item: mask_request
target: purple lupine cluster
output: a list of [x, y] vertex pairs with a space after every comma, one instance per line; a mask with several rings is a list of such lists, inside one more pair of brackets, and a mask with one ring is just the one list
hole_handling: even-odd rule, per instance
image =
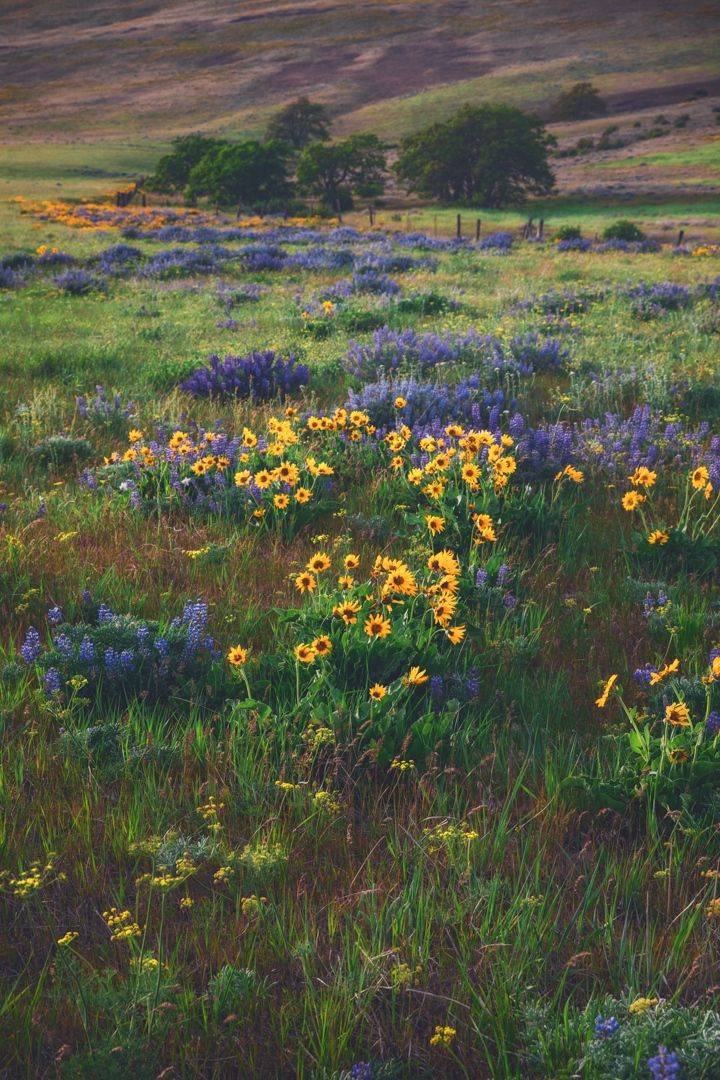
[[606, 1040], [611, 1038], [616, 1034], [620, 1027], [619, 1021], [615, 1017], [605, 1018], [601, 1015], [598, 1015], [595, 1020], [594, 1027], [594, 1037], [599, 1040]]
[[35, 664], [38, 660], [42, 650], [42, 646], [40, 636], [38, 632], [34, 627], [30, 627], [20, 648], [20, 654], [25, 664], [30, 665]]
[[493, 335], [480, 335], [473, 328], [464, 332], [426, 333], [420, 335], [412, 327], [398, 332], [385, 325], [374, 332], [371, 343], [366, 343], [350, 340], [343, 365], [351, 375], [363, 381], [370, 381], [383, 374], [406, 373], [425, 374], [440, 366], [470, 363], [488, 373], [506, 373], [531, 374], [537, 361], [552, 366], [553, 357], [559, 359], [565, 355], [558, 341], [547, 346], [532, 335], [516, 338], [507, 348]]
[[470, 242], [466, 239], [449, 239], [432, 237], [420, 232], [403, 234], [398, 232], [393, 235], [392, 240], [395, 246], [412, 250], [453, 251], [460, 250], [468, 247]]
[[11, 290], [19, 288], [24, 285], [24, 280], [20, 273], [10, 267], [0, 265], [0, 290]]
[[85, 605], [92, 620], [74, 624], [62, 622], [62, 614], [57, 607], [47, 613], [52, 635], [44, 647], [36, 628], [30, 627], [20, 648], [21, 659], [29, 666], [38, 665], [42, 670], [42, 682], [49, 697], [61, 692], [74, 677], [81, 676], [99, 690], [104, 698], [140, 694], [165, 698], [170, 687], [206, 674], [221, 655], [216, 642], [207, 629], [208, 616], [207, 607], [201, 600], [187, 603], [182, 614], [164, 628], [155, 621], [141, 622], [127, 615], [118, 615], [102, 604], [95, 609], [91, 601]]
[[558, 241], [554, 246], [555, 250], [559, 252], [586, 252], [592, 250], [593, 246], [591, 240], [581, 237], [572, 237]]
[[349, 1071], [350, 1080], [374, 1080], [375, 1074], [375, 1070], [372, 1064], [366, 1061], [362, 1061], [353, 1065]]
[[668, 1050], [664, 1045], [659, 1045], [657, 1051], [657, 1055], [648, 1059], [647, 1065], [652, 1075], [652, 1080], [676, 1080], [680, 1075], [680, 1063], [676, 1053]]
[[633, 678], [638, 685], [644, 688], [650, 687], [652, 677], [658, 673], [658, 667], [647, 662], [643, 667], [636, 669], [633, 674]]
[[476, 246], [481, 251], [490, 251], [499, 254], [510, 254], [513, 243], [513, 237], [511, 233], [504, 231], [497, 231], [483, 238]]
[[174, 248], [153, 253], [147, 260], [139, 272], [139, 277], [150, 278], [156, 277], [163, 279], [211, 274], [218, 270], [218, 260], [210, 251], [199, 249], [192, 249]]
[[551, 424], [535, 428], [526, 426], [524, 418], [517, 412], [510, 420], [508, 430], [515, 440], [514, 452], [523, 476], [540, 481], [553, 478], [556, 473], [577, 460], [576, 443], [572, 428], [562, 423]]
[[334, 247], [328, 244], [322, 244], [303, 251], [293, 252], [287, 256], [287, 268], [315, 271], [332, 271], [354, 266], [355, 254], [348, 247]]
[[77, 261], [76, 257], [68, 253], [57, 250], [48, 250], [37, 258], [36, 266], [43, 268], [47, 267], [51, 268], [68, 267], [75, 265]]
[[97, 264], [101, 273], [114, 277], [126, 277], [136, 268], [139, 261], [143, 256], [142, 249], [123, 243], [118, 243], [103, 250], [97, 257]]
[[444, 676], [435, 675], [430, 678], [429, 689], [431, 704], [436, 713], [441, 712], [445, 704], [451, 700], [466, 704], [476, 699], [479, 693], [480, 685], [477, 669], [472, 668], [464, 675], [454, 672]]
[[97, 384], [95, 390], [95, 397], [89, 400], [83, 395], [77, 395], [76, 402], [78, 413], [83, 420], [93, 424], [112, 425], [119, 421], [124, 421], [136, 416], [136, 406], [133, 401], [123, 405], [121, 395], [116, 393], [109, 399], [101, 383]]
[[597, 253], [618, 253], [635, 254], [656, 253], [661, 250], [661, 246], [656, 240], [646, 239], [639, 241], [630, 241], [614, 238], [602, 242], [594, 246], [593, 250]]
[[55, 286], [70, 295], [75, 296], [85, 295], [94, 291], [103, 292], [107, 290], [107, 285], [104, 280], [95, 274], [82, 269], [70, 269], [62, 273], [55, 275], [53, 279]]
[[253, 400], [255, 404], [276, 399], [283, 400], [309, 383], [310, 373], [307, 365], [298, 363], [294, 356], [283, 358], [270, 349], [264, 352], [255, 352], [242, 356], [227, 355], [222, 361], [216, 354], [210, 357], [210, 367], [200, 367], [179, 385], [181, 389], [194, 397], [233, 397]]
[[720, 711], [714, 710], [709, 713], [706, 722], [705, 731], [707, 738], [714, 738], [720, 734]]
[[485, 568], [479, 568], [476, 573], [475, 583], [479, 598], [486, 607], [494, 611], [498, 616], [515, 610], [519, 602], [518, 598], [512, 590], [512, 574], [511, 567], [506, 564], [501, 564], [494, 572]]
[[418, 258], [395, 252], [388, 246], [384, 245], [376, 250], [361, 252], [356, 264], [358, 271], [372, 271], [377, 274], [406, 273], [419, 270], [434, 272], [438, 266], [438, 260], [431, 256], [422, 256]]
[[524, 335], [520, 335], [510, 340], [508, 347], [510, 354], [520, 367], [520, 373], [527, 374], [537, 372], [560, 371], [569, 359], [569, 352], [558, 339], [550, 337], [543, 338], [537, 333], [529, 333]]
[[639, 466], [650, 468], [668, 467], [681, 469], [703, 464], [707, 467], [714, 487], [720, 485], [720, 437], [711, 435], [708, 423], [703, 423], [692, 429], [686, 428], [678, 421], [668, 421], [661, 412], [643, 404], [635, 408], [627, 419], [615, 413], [607, 413], [603, 419], [587, 418], [574, 428], [574, 448], [577, 460], [612, 476], [627, 476]]
[[626, 290], [625, 295], [630, 299], [633, 312], [639, 317], [646, 319], [661, 316], [669, 312], [681, 310], [689, 305], [691, 298], [690, 290], [676, 283], [668, 281], [654, 284], [648, 284], [641, 280], [638, 284]]
[[334, 301], [348, 298], [355, 295], [364, 293], [389, 296], [398, 295], [401, 291], [400, 285], [387, 275], [372, 269], [359, 270], [348, 279], [342, 279], [320, 292], [320, 299], [330, 299]]
[[[394, 428], [398, 420], [415, 430], [436, 422], [446, 424], [450, 421], [471, 422], [475, 415], [473, 408], [477, 404], [489, 409], [495, 406], [505, 407], [505, 396], [502, 390], [490, 391], [481, 386], [479, 375], [475, 374], [454, 384], [422, 382], [414, 376], [394, 379], [383, 378], [375, 382], [364, 385], [360, 391], [350, 390], [345, 406], [349, 411], [356, 410], [367, 412], [380, 435], [384, 435], [389, 428]], [[395, 404], [397, 398], [405, 399], [405, 405], [399, 410]]]

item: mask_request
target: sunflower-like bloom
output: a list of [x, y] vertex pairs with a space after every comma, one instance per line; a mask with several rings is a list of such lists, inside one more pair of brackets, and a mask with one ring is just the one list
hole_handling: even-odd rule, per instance
[[668, 723], [674, 726], [678, 726], [687, 727], [691, 726], [691, 721], [688, 706], [682, 702], [676, 702], [666, 706], [664, 719]]
[[230, 664], [235, 667], [241, 667], [246, 663], [248, 655], [248, 649], [238, 645], [230, 648], [227, 654], [227, 659]]
[[295, 656], [298, 661], [302, 663], [311, 663], [317, 658], [317, 653], [313, 646], [314, 645], [302, 643], [295, 648]]
[[368, 689], [369, 695], [373, 700], [380, 701], [385, 697], [388, 691], [388, 688], [381, 684], [377, 683]]
[[377, 637], [382, 638], [389, 636], [392, 630], [392, 626], [390, 620], [378, 614], [368, 616], [364, 626], [364, 631], [369, 637], [373, 638]]
[[445, 530], [445, 520], [443, 517], [436, 515], [426, 515], [426, 523], [428, 528], [433, 535], [437, 535], [441, 533]]
[[412, 666], [407, 674], [403, 678], [403, 682], [405, 686], [420, 685], [428, 681], [429, 677], [426, 671], [418, 666]]
[[314, 591], [317, 586], [317, 581], [314, 575], [310, 571], [306, 570], [295, 576], [295, 586], [301, 593]]
[[618, 677], [618, 674], [612, 674], [608, 679], [605, 684], [601, 695], [597, 698], [595, 703], [598, 708], [604, 708], [608, 700], [611, 691]]
[[636, 491], [629, 491], [622, 497], [622, 506], [627, 511], [633, 511], [646, 500], [646, 496], [643, 495]]
[[315, 573], [319, 573], [330, 568], [331, 564], [331, 559], [326, 553], [318, 552], [311, 557], [307, 564], [307, 569]]
[[356, 600], [349, 600], [337, 605], [333, 609], [333, 614], [338, 617], [342, 618], [346, 625], [351, 625], [357, 623], [357, 614], [362, 605]]

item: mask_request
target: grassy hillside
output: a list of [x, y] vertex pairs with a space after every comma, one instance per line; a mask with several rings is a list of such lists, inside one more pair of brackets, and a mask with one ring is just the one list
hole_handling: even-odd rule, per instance
[[[391, 3], [314, 0], [279, 4], [250, 0], [239, 6], [226, 0], [107, 3], [0, 2], [0, 121], [8, 143], [0, 171], [7, 180], [18, 176], [18, 148], [24, 144], [138, 140], [139, 155], [131, 154], [140, 170], [150, 168], [169, 136], [195, 128], [236, 136], [260, 133], [274, 108], [304, 92], [330, 107], [338, 134], [370, 128], [391, 141], [431, 120], [444, 118], [465, 101], [502, 100], [544, 112], [559, 89], [581, 78], [592, 78], [609, 102], [609, 115], [598, 122], [553, 127], [563, 147], [615, 123], [631, 146], [558, 162], [560, 188], [577, 194], [696, 191], [713, 187], [719, 159], [715, 108], [720, 106], [717, 29], [720, 18], [714, 5], [692, 0], [678, 12], [655, 0], [629, 5], [613, 0], [599, 10], [584, 3], [495, 0], [491, 3], [407, 0]], [[659, 111], [671, 119], [670, 129], [651, 144], [633, 141], [651, 129]], [[103, 170], [105, 165], [83, 159], [78, 167]], [[671, 125], [680, 115], [689, 115], [681, 129]]]

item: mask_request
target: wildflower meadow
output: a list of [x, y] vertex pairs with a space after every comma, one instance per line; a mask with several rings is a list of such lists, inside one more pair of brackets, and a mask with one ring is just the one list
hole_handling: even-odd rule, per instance
[[502, 215], [476, 239], [351, 219], [228, 218], [209, 210], [16, 200], [11, 241], [0, 253], [0, 1071], [9, 1078], [299, 1077], [303, 1080], [412, 1080], [431, 1077], [506, 1080], [719, 1080], [720, 1064], [720, 246], [711, 239], [675, 245], [652, 230], [639, 242], [565, 229], [560, 210], [530, 242]]

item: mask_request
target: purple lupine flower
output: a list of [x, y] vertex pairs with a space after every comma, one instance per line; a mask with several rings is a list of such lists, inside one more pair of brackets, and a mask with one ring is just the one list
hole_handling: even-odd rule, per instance
[[23, 660], [28, 665], [33, 664], [38, 660], [41, 650], [41, 642], [40, 637], [37, 631], [34, 627], [29, 627], [25, 639], [20, 649], [20, 653]]
[[487, 584], [488, 578], [488, 571], [480, 567], [476, 573], [475, 583], [477, 587], [482, 588]]
[[74, 654], [74, 649], [73, 644], [69, 636], [65, 634], [59, 634], [54, 640], [54, 644], [63, 659], [67, 660], [72, 658]]
[[510, 572], [510, 567], [505, 564], [501, 564], [497, 571], [497, 583], [500, 587], [504, 585]]
[[110, 621], [114, 618], [113, 612], [104, 604], [100, 604], [98, 609], [97, 618], [98, 625], [104, 624]]
[[167, 659], [169, 655], [169, 648], [168, 641], [164, 638], [160, 637], [155, 640], [154, 645], [161, 658]]
[[650, 684], [652, 675], [657, 674], [658, 668], [648, 663], [641, 668], [636, 669], [633, 674], [633, 677], [639, 686], [649, 686]]
[[90, 490], [96, 490], [98, 486], [97, 482], [92, 472], [89, 468], [83, 469], [78, 478], [80, 485]]
[[602, 1016], [598, 1015], [595, 1020], [594, 1031], [594, 1037], [597, 1039], [608, 1039], [615, 1035], [621, 1026], [618, 1021], [614, 1016], [606, 1019]]
[[719, 734], [720, 734], [720, 712], [715, 710], [708, 715], [705, 731], [708, 738], [713, 738]]
[[226, 356], [222, 362], [216, 354], [210, 357], [210, 367], [201, 367], [179, 385], [181, 389], [195, 397], [228, 397], [249, 398], [256, 404], [278, 397], [282, 400], [309, 382], [310, 374], [308, 367], [298, 363], [294, 356], [283, 358], [271, 350], [255, 352], [242, 356]]
[[49, 668], [44, 676], [44, 685], [45, 691], [48, 697], [52, 697], [56, 693], [60, 691], [62, 684], [60, 675], [56, 668]]
[[120, 666], [123, 672], [133, 672], [135, 669], [135, 657], [133, 652], [131, 649], [121, 650], [120, 657]]
[[94, 661], [94, 645], [92, 640], [86, 634], [82, 640], [79, 649], [79, 658], [81, 662], [89, 664]]
[[48, 610], [46, 618], [51, 625], [57, 625], [63, 622], [63, 614], [61, 610], [58, 606], [56, 606]]
[[680, 1064], [676, 1053], [669, 1051], [664, 1045], [659, 1045], [657, 1056], [652, 1058], [648, 1059], [647, 1065], [651, 1072], [653, 1080], [676, 1080], [680, 1072]]
[[111, 677], [117, 675], [120, 667], [120, 655], [114, 648], [108, 647], [104, 653], [104, 663], [107, 674]]
[[517, 597], [510, 593], [508, 593], [503, 596], [503, 605], [509, 610], [513, 610], [517, 606], [518, 602]]
[[375, 1073], [374, 1068], [370, 1062], [363, 1062], [365, 1061], [354, 1064], [351, 1068], [350, 1073], [351, 1080], [373, 1080]]

